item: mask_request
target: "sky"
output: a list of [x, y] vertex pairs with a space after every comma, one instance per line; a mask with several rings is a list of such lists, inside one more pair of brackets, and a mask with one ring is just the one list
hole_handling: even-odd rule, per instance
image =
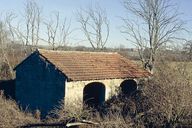
[[[126, 16], [125, 10], [122, 4], [122, 0], [35, 0], [38, 4], [43, 10], [43, 15], [45, 15], [45, 17], [49, 17], [49, 14], [54, 11], [59, 11], [62, 16], [67, 18], [71, 20], [71, 28], [75, 28], [79, 27], [79, 25], [76, 20], [76, 11], [81, 8], [85, 8], [91, 5], [98, 4], [103, 8], [105, 9], [110, 23], [110, 34], [108, 42], [106, 45], [108, 47], [120, 47], [118, 46], [123, 45], [126, 47], [133, 47], [125, 38], [120, 31], [120, 27], [124, 24], [123, 23], [120, 17], [122, 17]], [[192, 5], [192, 0], [171, 0], [178, 5], [179, 9], [178, 12], [182, 13], [181, 18], [185, 21], [187, 22], [187, 28], [192, 29], [192, 15], [191, 11]], [[18, 14], [23, 14], [24, 3], [28, 0], [0, 0], [0, 12], [3, 12], [12, 11]], [[77, 38], [75, 38], [71, 40], [72, 45], [80, 45], [91, 46], [86, 42], [80, 42], [77, 40], [83, 40], [84, 38], [83, 33], [79, 32], [77, 32], [72, 35]], [[190, 38], [190, 35], [186, 35], [185, 34], [186, 38]]]

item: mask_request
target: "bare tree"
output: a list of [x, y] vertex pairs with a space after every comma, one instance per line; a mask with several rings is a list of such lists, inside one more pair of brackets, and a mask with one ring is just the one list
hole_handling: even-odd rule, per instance
[[53, 50], [55, 50], [56, 41], [55, 43], [57, 32], [58, 32], [59, 22], [60, 19], [58, 18], [60, 18], [59, 13], [60, 12], [56, 12], [55, 14], [54, 12], [54, 18], [51, 17], [50, 21], [46, 22], [45, 23], [47, 30], [47, 34], [48, 38], [47, 41], [49, 45], [51, 45]]
[[25, 45], [29, 45], [31, 40], [31, 45], [36, 46], [38, 45], [39, 39], [39, 33], [41, 18], [41, 10], [39, 6], [38, 6], [36, 2], [31, 0], [32, 1], [27, 1], [26, 5], [25, 6], [25, 15], [24, 13], [25, 18], [26, 26]]
[[192, 60], [192, 41], [187, 41], [184, 47], [185, 53], [186, 53], [189, 60]]
[[15, 30], [13, 29], [15, 29], [12, 24], [13, 20], [17, 17], [15, 13], [11, 12], [8, 12], [6, 15], [5, 19], [5, 23], [6, 23], [8, 30], [9, 28], [9, 34], [10, 32], [12, 42], [14, 42], [16, 39]]
[[17, 18], [17, 15], [13, 12], [7, 12], [5, 18], [5, 23], [10, 34], [11, 40], [13, 44], [15, 41], [19, 41], [16, 43], [21, 42], [24, 46], [26, 43], [26, 37], [24, 33], [21, 28], [22, 28], [20, 22], [16, 25], [13, 25], [14, 22], [17, 23], [15, 22], [17, 21], [13, 21]]
[[[123, 33], [127, 34], [127, 40], [131, 42], [137, 47], [140, 58], [145, 68], [152, 72], [155, 66], [154, 66], [156, 59], [156, 55], [159, 48], [164, 44], [169, 43], [167, 42], [172, 42], [176, 39], [178, 39], [175, 34], [179, 31], [183, 30], [183, 23], [178, 17], [179, 13], [177, 12], [177, 8], [169, 3], [169, 0], [124, 0], [123, 4], [127, 11], [130, 15], [128, 16], [133, 16], [135, 20], [131, 20], [127, 18], [123, 18], [124, 24], [122, 32]], [[149, 57], [146, 58], [144, 55], [145, 48], [149, 48]]]
[[61, 25], [60, 23], [60, 27], [59, 31], [60, 35], [59, 36], [60, 38], [58, 42], [59, 44], [59, 46], [64, 46], [64, 47], [68, 45], [69, 45], [69, 39], [68, 39], [71, 34], [75, 29], [71, 30], [71, 20], [68, 24], [67, 22], [67, 18], [66, 17]]
[[9, 50], [10, 52], [9, 48], [10, 48], [9, 46], [11, 42], [11, 40], [9, 38], [9, 31], [7, 29], [6, 25], [4, 21], [1, 21], [0, 24], [0, 51], [1, 55], [0, 53], [1, 60], [0, 60], [2, 65], [2, 63], [3, 63], [7, 65], [6, 67], [9, 69], [7, 69], [10, 75], [10, 78], [14, 78], [14, 73], [12, 69], [12, 66], [8, 57], [9, 53], [10, 55]]
[[93, 49], [103, 49], [106, 44], [108, 40], [109, 34], [109, 22], [106, 15], [105, 11], [99, 7], [95, 7], [95, 8], [90, 7], [89, 9], [85, 10], [81, 9], [81, 11], [78, 11], [77, 16], [78, 22], [80, 23], [82, 31], [83, 31], [87, 39], [91, 45]]
[[54, 13], [50, 16], [50, 19], [45, 22], [45, 25], [47, 29], [47, 40], [43, 39], [42, 40], [46, 41], [51, 46], [53, 50], [55, 50], [57, 46], [64, 46], [64, 47], [68, 45], [69, 44], [68, 39], [69, 35], [74, 31], [70, 29], [70, 24], [71, 23], [67, 24], [67, 18], [64, 18], [63, 22], [61, 22], [62, 18], [61, 20], [60, 13], [58, 12], [56, 12]]

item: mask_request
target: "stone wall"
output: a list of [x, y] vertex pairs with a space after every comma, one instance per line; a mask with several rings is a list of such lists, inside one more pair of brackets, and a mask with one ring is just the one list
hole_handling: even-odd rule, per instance
[[77, 105], [77, 104], [82, 106], [83, 104], [83, 91], [85, 86], [90, 83], [95, 82], [100, 82], [104, 84], [105, 86], [106, 91], [105, 94], [105, 100], [109, 99], [110, 97], [116, 93], [116, 90], [120, 85], [123, 80], [124, 79], [112, 79], [108, 80], [100, 80], [88, 81], [72, 82], [66, 82], [65, 87], [66, 87], [65, 90], [65, 105], [70, 104], [71, 107], [71, 104]]

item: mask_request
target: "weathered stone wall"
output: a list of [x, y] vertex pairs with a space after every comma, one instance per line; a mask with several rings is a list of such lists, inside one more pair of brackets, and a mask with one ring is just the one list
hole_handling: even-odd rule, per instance
[[66, 106], [68, 104], [72, 104], [77, 105], [77, 104], [82, 106], [83, 104], [83, 90], [86, 85], [93, 82], [100, 82], [104, 84], [105, 86], [105, 100], [109, 99], [110, 97], [116, 93], [116, 90], [120, 85], [123, 80], [124, 79], [112, 79], [108, 80], [99, 80], [89, 81], [73, 82], [68, 82], [64, 85], [66, 85], [65, 92], [65, 102]]
[[54, 66], [48, 63], [41, 58], [36, 54], [32, 56], [26, 61], [16, 68], [16, 99], [19, 104], [25, 109], [26, 107], [32, 111], [38, 109], [40, 110], [42, 115], [44, 116], [45, 115], [56, 106], [58, 106], [60, 101], [64, 99], [65, 94], [65, 80], [66, 80], [63, 74], [59, 72], [58, 71]]

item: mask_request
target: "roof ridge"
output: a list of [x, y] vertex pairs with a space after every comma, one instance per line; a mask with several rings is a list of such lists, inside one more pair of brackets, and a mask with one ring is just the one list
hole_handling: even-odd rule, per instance
[[41, 49], [37, 49], [37, 51], [41, 52], [45, 51], [43, 52], [49, 52], [62, 53], [85, 53], [98, 54], [120, 54], [117, 52], [110, 52], [96, 51], [67, 51], [57, 50], [53, 50]]

